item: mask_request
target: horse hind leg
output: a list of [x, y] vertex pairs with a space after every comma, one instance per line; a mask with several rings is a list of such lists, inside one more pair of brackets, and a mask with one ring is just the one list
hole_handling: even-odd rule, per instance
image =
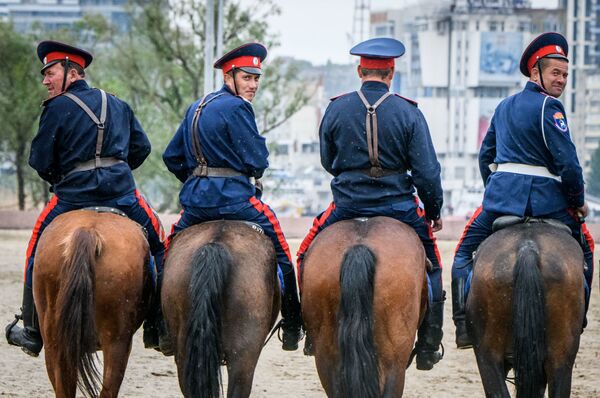
[[120, 338], [103, 346], [104, 365], [102, 389], [100, 394], [100, 398], [116, 398], [123, 380], [131, 349], [131, 337], [127, 338]]
[[510, 398], [510, 394], [506, 385], [505, 378], [505, 374], [504, 361], [495, 359], [490, 353], [482, 352], [479, 350], [475, 350], [478, 367], [485, 393], [487, 398]]
[[235, 364], [229, 365], [228, 363], [228, 374], [227, 397], [230, 398], [245, 398], [249, 397], [251, 392], [255, 368], [258, 356], [257, 356], [255, 360], [250, 359], [246, 360], [242, 360], [241, 364], [237, 359]]

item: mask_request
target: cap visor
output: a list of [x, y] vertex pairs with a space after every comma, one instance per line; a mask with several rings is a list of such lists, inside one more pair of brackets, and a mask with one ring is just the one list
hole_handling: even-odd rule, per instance
[[43, 75], [45, 70], [62, 61], [63, 60], [56, 60], [52, 61], [43, 66], [41, 70], [40, 69], [40, 73]]
[[262, 70], [258, 68], [248, 67], [238, 67], [237, 69], [241, 70], [247, 73], [256, 75], [260, 75], [262, 74]]

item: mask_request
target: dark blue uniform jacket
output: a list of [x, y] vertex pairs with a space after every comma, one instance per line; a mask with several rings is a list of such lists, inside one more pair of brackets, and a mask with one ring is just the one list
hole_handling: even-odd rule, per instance
[[[383, 169], [400, 170], [397, 174], [374, 178], [358, 170], [370, 168], [365, 126], [366, 108], [355, 91], [336, 98], [329, 104], [320, 126], [321, 160], [323, 167], [335, 177], [330, 184], [336, 206], [349, 207], [370, 207], [406, 201], [414, 204], [414, 193], [415, 187], [425, 207], [427, 218], [432, 219], [439, 218], [443, 197], [440, 178], [440, 169], [425, 119], [414, 103], [395, 95], [388, 98], [377, 107], [378, 141], [379, 161]], [[388, 91], [388, 87], [382, 82], [366, 81], [361, 88], [368, 102], [372, 105]], [[405, 172], [410, 169], [411, 175]]]
[[[483, 141], [479, 156], [480, 170], [486, 187], [484, 196], [483, 207], [487, 210], [507, 214], [540, 216], [571, 207], [584, 206], [584, 186], [581, 168], [578, 161], [575, 147], [571, 139], [563, 106], [559, 100], [546, 94], [541, 87], [532, 82], [528, 82], [523, 91], [505, 99], [497, 107], [488, 131]], [[563, 183], [551, 178], [503, 172], [492, 173], [488, 166], [492, 163], [519, 163], [545, 167], [553, 174], [561, 177]]]
[[[126, 162], [109, 167], [79, 172], [63, 177], [79, 163], [94, 159], [97, 135], [97, 126], [86, 113], [74, 102], [65, 96], [60, 95], [47, 101], [40, 119], [39, 130], [32, 142], [29, 163], [43, 179], [49, 182], [59, 199], [74, 203], [102, 201], [119, 197], [135, 191], [135, 184], [131, 170], [140, 166], [149, 154], [151, 150], [150, 142], [128, 104], [110, 94], [107, 97], [107, 115], [101, 157], [114, 157]], [[84, 80], [78, 80], [70, 85], [67, 91], [79, 97], [99, 118], [101, 110], [101, 95], [99, 90], [90, 88]]]
[[[205, 106], [200, 117], [198, 128], [202, 150], [209, 167], [221, 167], [230, 168], [252, 177], [260, 178], [268, 165], [268, 152], [264, 138], [258, 132], [253, 109], [251, 103], [240, 97], [234, 95], [225, 84], [219, 91], [209, 94], [205, 100], [209, 101], [213, 96], [220, 95]], [[202, 207], [218, 207], [243, 202], [255, 195], [255, 188], [246, 176], [224, 177], [190, 177], [197, 164], [194, 154], [191, 134], [193, 115], [200, 101], [199, 99], [189, 107], [182, 122], [163, 155], [164, 162], [169, 170], [184, 184], [180, 193], [180, 201], [183, 206]]]

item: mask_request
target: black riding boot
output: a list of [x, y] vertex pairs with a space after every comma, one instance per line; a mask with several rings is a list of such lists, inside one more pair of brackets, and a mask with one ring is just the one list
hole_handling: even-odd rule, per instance
[[415, 345], [416, 357], [416, 365], [418, 370], [431, 370], [435, 364], [441, 360], [443, 356], [443, 347], [441, 352], [438, 351], [443, 335], [442, 327], [443, 325], [443, 313], [444, 301], [432, 302], [426, 313], [425, 317], [418, 331], [418, 339]]
[[283, 275], [284, 283], [284, 295], [282, 301], [282, 306], [281, 310], [282, 318], [283, 341], [282, 348], [287, 351], [293, 351], [298, 349], [298, 343], [302, 336], [302, 320], [300, 303], [298, 297], [296, 281], [294, 272], [291, 271]]
[[456, 329], [456, 344], [458, 349], [465, 349], [472, 348], [473, 344], [467, 330], [465, 309], [466, 299], [465, 292], [466, 278], [458, 278], [452, 280], [452, 292], [453, 314], [453, 318]]
[[[38, 356], [43, 346], [42, 338], [39, 329], [39, 324], [34, 302], [33, 297], [32, 289], [25, 285], [23, 294], [22, 315], [15, 315], [15, 320], [5, 327], [5, 331], [7, 340], [9, 344], [21, 347], [24, 352], [31, 356], [36, 357]], [[16, 325], [19, 319], [23, 320], [24, 327], [22, 328]]]
[[172, 342], [167, 330], [162, 312], [161, 299], [162, 277], [163, 273], [157, 273], [157, 284], [156, 289], [151, 299], [150, 308], [143, 326], [144, 332], [143, 337], [145, 348], [152, 348], [163, 353], [165, 356], [169, 356], [173, 355]]

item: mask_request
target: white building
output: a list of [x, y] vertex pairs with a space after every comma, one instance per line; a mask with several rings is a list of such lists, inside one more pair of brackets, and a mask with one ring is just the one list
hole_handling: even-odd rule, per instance
[[521, 90], [526, 80], [519, 71], [520, 56], [524, 48], [540, 31], [563, 31], [560, 10], [531, 10], [528, 1], [489, 0], [485, 1], [461, 0], [433, 0], [424, 2], [417, 7], [371, 13], [371, 36], [376, 37], [387, 36], [397, 38], [405, 44], [407, 53], [396, 62], [397, 76], [393, 85], [393, 90], [417, 100], [427, 120], [442, 169], [442, 175], [446, 209], [458, 215], [468, 214], [480, 205], [483, 188], [477, 158], [480, 146], [496, 106], [505, 97]]
[[570, 65], [569, 94], [566, 99], [565, 103], [569, 117], [571, 130], [578, 150], [580, 159], [585, 171], [589, 173], [591, 156], [600, 143], [600, 104], [598, 100], [600, 93], [600, 0], [562, 0], [561, 4], [566, 9], [567, 21], [567, 31], [570, 47]]
[[70, 28], [85, 15], [102, 15], [107, 20], [124, 31], [129, 29], [129, 18], [124, 9], [126, 0], [0, 0], [0, 19], [11, 20], [17, 32], [29, 32], [37, 25], [46, 30], [57, 30], [63, 28]]

